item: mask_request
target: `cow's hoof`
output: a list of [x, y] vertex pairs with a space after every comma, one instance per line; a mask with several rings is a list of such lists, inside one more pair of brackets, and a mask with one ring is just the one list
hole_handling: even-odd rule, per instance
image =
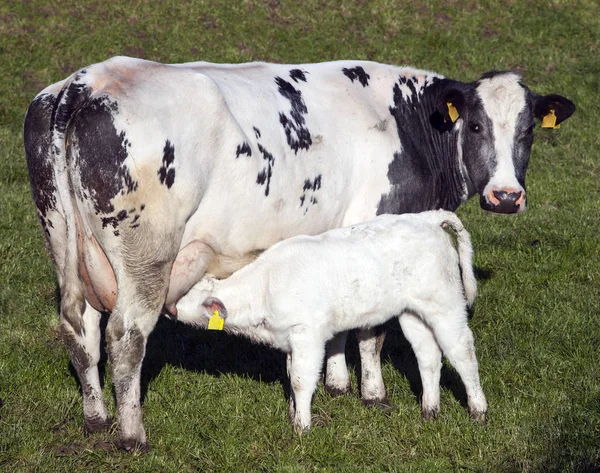
[[487, 413], [484, 411], [470, 411], [470, 416], [473, 421], [478, 424], [483, 425], [487, 424]]
[[140, 442], [136, 439], [122, 439], [116, 444], [119, 448], [128, 452], [146, 453], [149, 452], [150, 448], [147, 442]]
[[325, 385], [324, 390], [332, 397], [338, 397], [344, 395], [350, 394], [351, 392], [351, 386], [347, 386], [342, 388], [338, 387], [334, 387]]
[[435, 407], [433, 408], [423, 408], [422, 411], [422, 419], [425, 420], [431, 420], [436, 419], [439, 415], [439, 407]]
[[309, 433], [311, 427], [310, 425], [306, 426], [303, 426], [299, 423], [295, 423], [295, 421], [292, 425], [292, 427], [293, 431], [296, 435], [301, 436]]
[[395, 406], [389, 400], [386, 395], [383, 399], [362, 399], [362, 403], [367, 407], [372, 408], [376, 408], [389, 415], [395, 410]]
[[110, 417], [106, 419], [96, 418], [86, 419], [84, 423], [84, 433], [87, 435], [95, 433], [109, 430], [112, 425], [112, 420]]

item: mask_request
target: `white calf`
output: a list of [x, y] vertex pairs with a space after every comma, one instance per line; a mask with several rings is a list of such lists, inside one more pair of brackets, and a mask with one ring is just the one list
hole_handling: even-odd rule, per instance
[[[317, 236], [297, 236], [281, 242], [267, 250], [255, 261], [223, 281], [205, 277], [177, 305], [178, 319], [182, 322], [205, 327], [213, 311], [218, 310], [225, 320], [223, 329], [275, 347], [287, 353], [287, 368], [291, 383], [290, 416], [295, 430], [301, 431], [311, 426], [310, 402], [320, 375], [326, 344], [337, 332], [377, 326], [398, 315], [400, 324], [416, 355], [423, 385], [422, 410], [424, 417], [436, 416], [439, 411], [439, 386], [442, 350], [460, 375], [465, 385], [471, 415], [475, 420], [485, 421], [487, 403], [480, 384], [472, 334], [467, 325], [467, 306], [475, 299], [476, 285], [471, 262], [472, 250], [469, 235], [456, 215], [445, 211], [430, 211], [419, 214], [384, 215], [366, 223], [329, 231]], [[458, 253], [454, 247], [450, 235], [442, 229], [448, 225], [457, 233]]]

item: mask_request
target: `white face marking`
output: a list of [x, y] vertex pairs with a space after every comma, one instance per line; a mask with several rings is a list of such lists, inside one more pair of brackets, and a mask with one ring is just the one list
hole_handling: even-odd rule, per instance
[[487, 196], [492, 190], [507, 189], [513, 189], [517, 191], [525, 191], [517, 180], [512, 155], [517, 121], [519, 114], [526, 106], [525, 95], [525, 90], [518, 82], [521, 78], [513, 72], [482, 80], [477, 89], [477, 93], [489, 118], [493, 122], [494, 144], [496, 159], [496, 167], [482, 195]]

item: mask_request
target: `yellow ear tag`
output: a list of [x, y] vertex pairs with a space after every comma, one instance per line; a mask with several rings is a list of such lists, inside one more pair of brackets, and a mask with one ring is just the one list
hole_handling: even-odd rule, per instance
[[447, 104], [449, 115], [450, 118], [453, 123], [459, 118], [459, 114], [457, 110], [454, 105], [450, 102], [447, 102]]
[[224, 318], [221, 318], [218, 310], [214, 310], [212, 317], [209, 319], [208, 326], [208, 330], [223, 330], [224, 322]]
[[556, 118], [554, 109], [550, 109], [549, 113], [547, 114], [543, 117], [541, 127], [543, 128], [547, 128], [556, 129], [560, 128], [560, 124], [556, 126]]

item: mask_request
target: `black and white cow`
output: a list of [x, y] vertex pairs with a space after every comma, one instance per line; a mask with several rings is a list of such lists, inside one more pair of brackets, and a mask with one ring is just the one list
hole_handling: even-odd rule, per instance
[[[228, 65], [201, 63], [167, 65], [125, 57], [116, 57], [84, 69], [42, 91], [31, 103], [25, 119], [24, 140], [34, 199], [61, 289], [61, 329], [82, 385], [85, 425], [88, 430], [104, 429], [110, 423], [98, 377], [100, 311], [110, 311], [107, 339], [117, 406], [121, 446], [130, 449], [147, 445], [140, 406], [140, 373], [147, 339], [161, 313], [176, 315], [176, 303], [207, 271], [222, 278], [250, 262], [263, 250], [292, 235], [317, 233], [371, 219], [377, 214], [415, 212], [439, 208], [453, 210], [477, 192], [484, 210], [512, 214], [526, 209], [525, 177], [532, 141], [535, 116], [561, 122], [574, 113], [574, 104], [559, 95], [539, 96], [521, 84], [518, 74], [491, 72], [472, 83], [457, 82], [430, 72], [369, 62], [349, 61], [291, 66], [259, 63]], [[366, 329], [358, 334], [363, 376], [361, 394], [366, 402], [387, 403], [378, 361], [383, 336]], [[344, 357], [345, 335], [338, 336], [330, 345], [325, 384], [331, 392], [346, 392], [350, 385]]]

